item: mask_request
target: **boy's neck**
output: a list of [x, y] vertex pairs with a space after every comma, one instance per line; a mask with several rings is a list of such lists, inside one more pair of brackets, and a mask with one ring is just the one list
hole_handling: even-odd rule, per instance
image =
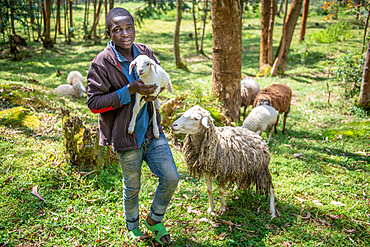
[[133, 50], [132, 46], [130, 49], [123, 49], [117, 46], [115, 47], [118, 52], [125, 57], [125, 59], [129, 61], [130, 62], [134, 59], [133, 54]]

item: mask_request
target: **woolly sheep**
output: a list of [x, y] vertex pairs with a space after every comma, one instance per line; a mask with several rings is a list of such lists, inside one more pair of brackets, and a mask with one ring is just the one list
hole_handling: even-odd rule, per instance
[[243, 119], [245, 119], [246, 113], [246, 109], [247, 109], [249, 105], [253, 105], [254, 100], [257, 94], [259, 93], [260, 89], [260, 88], [258, 84], [254, 79], [250, 79], [246, 78], [241, 81], [241, 107], [245, 106], [244, 107]]
[[267, 143], [269, 143], [269, 141], [271, 137], [274, 126], [276, 130], [276, 121], [279, 113], [272, 107], [268, 105], [259, 105], [253, 109], [244, 121], [242, 127], [254, 132], [255, 132], [259, 135], [260, 135], [266, 130], [268, 130], [269, 134]]
[[[83, 85], [84, 81], [84, 79], [80, 72], [76, 71], [71, 71], [68, 75], [67, 80], [67, 84], [71, 85], [72, 87], [74, 84], [78, 84], [78, 86], [82, 89], [80, 97], [83, 97], [83, 93], [86, 93], [86, 89]], [[81, 84], [78, 83], [80, 82]]]
[[239, 188], [245, 189], [255, 185], [258, 193], [266, 195], [270, 194], [270, 211], [273, 218], [275, 216], [274, 191], [271, 175], [268, 166], [270, 159], [269, 149], [265, 141], [258, 135], [242, 127], [215, 127], [213, 120], [208, 111], [198, 106], [194, 106], [188, 110], [177, 120], [171, 126], [173, 134], [185, 133], [186, 135], [183, 145], [183, 150], [187, 167], [191, 174], [196, 177], [206, 176], [207, 188], [209, 199], [209, 207], [208, 212], [211, 213], [214, 209], [214, 204], [212, 192], [212, 176], [218, 182], [221, 199], [221, 203], [220, 212], [226, 211], [225, 194], [225, 185], [235, 183]]
[[[137, 73], [142, 81], [147, 85], [157, 84], [159, 86], [157, 88], [151, 96], [158, 96], [160, 92], [161, 88], [167, 87], [170, 93], [173, 94], [173, 89], [172, 84], [170, 80], [170, 76], [168, 74], [161, 66], [156, 64], [154, 60], [145, 55], [140, 55], [135, 58], [130, 64], [129, 69], [129, 74], [131, 74], [133, 68], [135, 65]], [[141, 101], [143, 96], [136, 92], [135, 104], [133, 108], [133, 115], [129, 124], [128, 132], [131, 134], [134, 130], [137, 115], [145, 103], [145, 101]], [[158, 138], [159, 136], [159, 131], [155, 112], [160, 110], [160, 103], [158, 98], [156, 98], [153, 103], [153, 114], [152, 118], [153, 124], [153, 132], [155, 137]]]
[[61, 96], [66, 96], [70, 97], [77, 98], [81, 97], [81, 94], [83, 97], [83, 93], [82, 88], [83, 86], [81, 82], [77, 82], [79, 83], [76, 83], [72, 86], [68, 84], [64, 84], [60, 85], [56, 88], [54, 90], [55, 93]]
[[[254, 101], [253, 106], [254, 107], [265, 104], [270, 105], [277, 110], [280, 114], [284, 113], [284, 117], [282, 133], [284, 134], [286, 123], [286, 118], [290, 111], [291, 100], [292, 96], [292, 91], [287, 85], [281, 84], [273, 84], [261, 90], [256, 97]], [[279, 114], [276, 121], [276, 126], [278, 126]], [[275, 127], [275, 134], [277, 134], [277, 131]]]

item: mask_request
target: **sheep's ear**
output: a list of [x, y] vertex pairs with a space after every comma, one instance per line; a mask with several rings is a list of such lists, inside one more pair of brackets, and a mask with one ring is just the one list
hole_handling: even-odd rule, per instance
[[203, 117], [201, 123], [202, 121], [203, 126], [206, 126], [204, 127], [209, 128], [208, 121], [208, 117]]
[[132, 62], [131, 61], [129, 68], [129, 74], [133, 73], [132, 72], [132, 68], [137, 64]]
[[157, 74], [157, 64], [156, 66], [155, 62], [151, 62], [151, 66], [153, 66], [153, 71], [154, 69], [155, 74]]

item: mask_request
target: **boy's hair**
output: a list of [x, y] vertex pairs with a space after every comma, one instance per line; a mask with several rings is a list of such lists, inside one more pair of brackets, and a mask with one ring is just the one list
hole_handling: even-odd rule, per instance
[[134, 24], [134, 20], [132, 16], [129, 11], [123, 8], [117, 7], [112, 9], [108, 12], [108, 13], [106, 17], [106, 27], [110, 32], [110, 29], [112, 25], [112, 20], [114, 17], [121, 16], [129, 16], [132, 20]]

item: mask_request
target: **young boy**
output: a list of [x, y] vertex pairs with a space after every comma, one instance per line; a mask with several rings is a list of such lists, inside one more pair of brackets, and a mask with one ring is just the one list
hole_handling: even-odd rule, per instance
[[[142, 53], [153, 59], [156, 63], [160, 64], [150, 47], [144, 44], [134, 43], [135, 37], [135, 29], [133, 17], [125, 8], [113, 8], [106, 16], [106, 30], [111, 40], [103, 51], [99, 53], [91, 64], [87, 77], [87, 91], [88, 97], [87, 104], [93, 113], [99, 113], [100, 145], [112, 145], [113, 150], [117, 151], [120, 165], [123, 173], [123, 200], [126, 224], [128, 231], [127, 235], [129, 239], [134, 240], [142, 239], [144, 235], [139, 228], [139, 200], [140, 182], [142, 162], [146, 162], [153, 173], [158, 177], [159, 181], [149, 213], [144, 223], [160, 244], [168, 244], [172, 241], [162, 221], [167, 207], [177, 187], [179, 176], [171, 151], [162, 130], [159, 111], [153, 113], [147, 102], [137, 116], [134, 133], [128, 134], [128, 128], [132, 113], [136, 92], [144, 95], [144, 99], [149, 102], [155, 100], [155, 96], [145, 96], [154, 92], [157, 86], [146, 86], [139, 78], [135, 70], [129, 75], [129, 63]], [[160, 133], [160, 138], [154, 138], [151, 114], [157, 114], [158, 126]]]

